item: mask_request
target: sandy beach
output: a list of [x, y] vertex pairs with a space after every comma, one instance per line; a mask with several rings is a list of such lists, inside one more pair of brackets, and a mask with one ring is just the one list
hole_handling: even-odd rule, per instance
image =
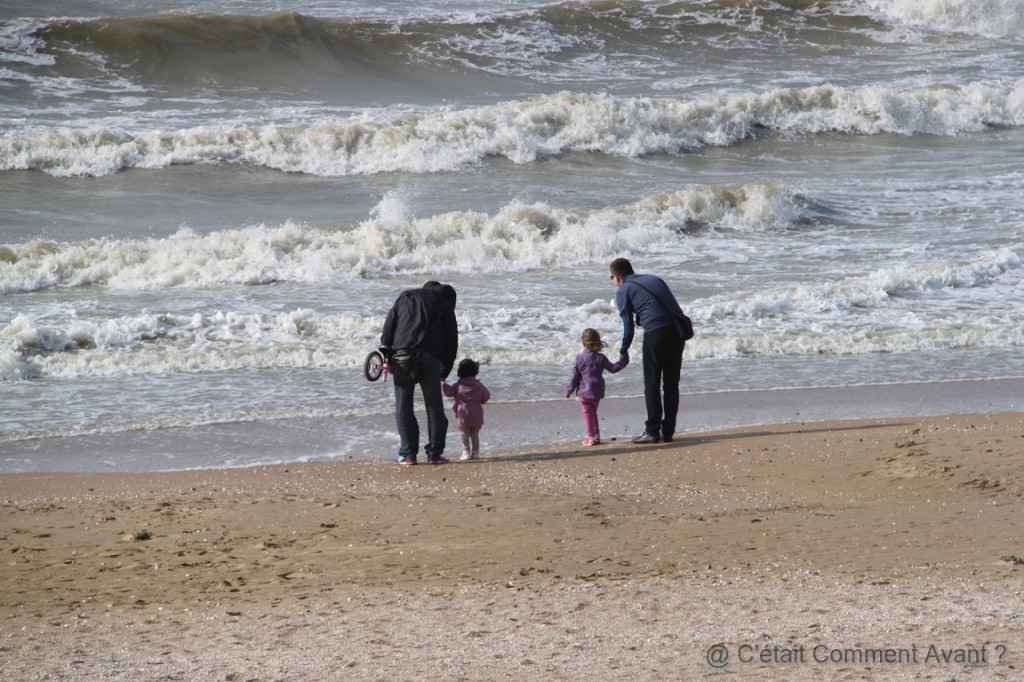
[[482, 461], [405, 469], [385, 462], [346, 462], [168, 473], [108, 474], [9, 474], [1, 476], [0, 680], [692, 680], [1018, 680], [1024, 677], [1024, 473], [1024, 413], [917, 418], [822, 422], [738, 428], [679, 438], [675, 443], [639, 447], [620, 440], [590, 449], [572, 444], [489, 453]]

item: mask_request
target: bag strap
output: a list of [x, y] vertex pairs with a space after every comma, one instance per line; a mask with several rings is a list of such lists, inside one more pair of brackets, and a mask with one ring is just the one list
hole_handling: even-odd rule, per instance
[[[676, 314], [671, 311], [670, 307], [666, 305], [664, 301], [648, 288], [639, 282], [631, 281], [626, 283], [637, 286], [638, 286], [649, 294], [663, 309], [671, 318], [675, 318]], [[634, 310], [635, 312], [635, 305]]]

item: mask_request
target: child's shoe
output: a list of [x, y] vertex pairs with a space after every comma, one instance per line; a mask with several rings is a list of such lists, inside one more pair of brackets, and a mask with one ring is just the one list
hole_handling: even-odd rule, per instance
[[467, 448], [463, 448], [460, 458], [460, 461], [467, 461], [473, 458], [471, 451]]
[[582, 441], [581, 445], [586, 446], [596, 446], [601, 444], [600, 437], [589, 437]]

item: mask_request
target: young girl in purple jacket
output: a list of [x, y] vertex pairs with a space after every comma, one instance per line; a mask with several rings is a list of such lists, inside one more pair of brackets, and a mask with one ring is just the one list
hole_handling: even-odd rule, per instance
[[445, 396], [454, 398], [453, 412], [460, 432], [463, 446], [461, 460], [479, 459], [479, 433], [484, 421], [482, 405], [491, 398], [488, 389], [477, 379], [479, 364], [468, 357], [460, 362], [457, 369], [458, 380], [450, 386], [442, 379], [442, 391]]
[[566, 389], [566, 398], [571, 398], [573, 393], [577, 394], [581, 407], [586, 435], [586, 439], [582, 441], [582, 445], [587, 446], [600, 445], [600, 431], [597, 413], [599, 402], [605, 395], [605, 383], [603, 372], [617, 373], [627, 366], [629, 362], [628, 355], [622, 355], [617, 363], [613, 363], [601, 352], [605, 346], [596, 330], [588, 328], [582, 332], [582, 343], [584, 350], [576, 356], [571, 377]]

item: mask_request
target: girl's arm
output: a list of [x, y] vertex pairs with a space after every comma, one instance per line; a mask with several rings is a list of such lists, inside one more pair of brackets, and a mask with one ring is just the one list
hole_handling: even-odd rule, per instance
[[620, 354], [618, 362], [612, 363], [609, 359], [605, 358], [605, 368], [611, 373], [617, 373], [629, 365], [629, 358], [628, 354]]
[[565, 393], [566, 398], [571, 397], [574, 392], [576, 392], [580, 385], [581, 381], [581, 374], [578, 362], [574, 362], [572, 373], [568, 384]]

